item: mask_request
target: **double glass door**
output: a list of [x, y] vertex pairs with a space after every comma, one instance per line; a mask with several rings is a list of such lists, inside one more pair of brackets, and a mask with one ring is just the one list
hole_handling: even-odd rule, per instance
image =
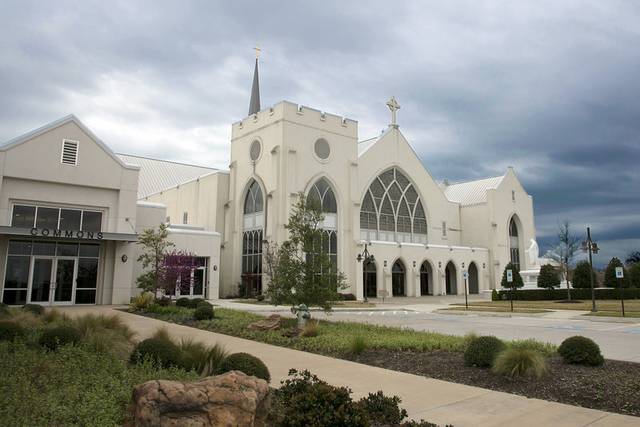
[[51, 257], [32, 257], [30, 296], [30, 302], [35, 303], [60, 305], [71, 304], [73, 300], [74, 291], [77, 274], [77, 258]]

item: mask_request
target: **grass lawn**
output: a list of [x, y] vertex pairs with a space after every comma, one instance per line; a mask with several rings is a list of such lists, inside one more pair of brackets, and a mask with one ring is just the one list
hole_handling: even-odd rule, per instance
[[[470, 304], [468, 311], [483, 312], [507, 312], [507, 313], [511, 312], [510, 306], [502, 307], [487, 307], [474, 305]], [[536, 314], [552, 312], [549, 310], [540, 309], [524, 308], [518, 308], [514, 305], [514, 313], [523, 313]], [[438, 310], [439, 311], [467, 311], [464, 305]]]
[[[580, 302], [572, 303], [567, 303], [555, 301], [513, 301], [514, 309], [529, 309], [552, 310], [576, 310], [591, 311], [591, 300], [580, 300]], [[615, 313], [621, 313], [621, 304], [619, 300], [596, 300], [596, 304], [598, 311], [607, 312], [615, 316]], [[508, 310], [511, 302], [507, 301], [474, 301], [470, 303], [470, 307], [489, 307], [501, 310], [505, 308]], [[640, 315], [640, 299], [625, 300], [625, 312], [629, 317], [634, 312], [636, 316]], [[452, 304], [459, 307], [462, 304]]]
[[[173, 307], [154, 307], [146, 312], [159, 319], [193, 326], [210, 331], [300, 350], [340, 357], [351, 354], [355, 338], [364, 340], [366, 348], [377, 349], [408, 350], [425, 352], [437, 350], [454, 351], [463, 351], [465, 344], [465, 337], [366, 324], [354, 322], [336, 322], [319, 320], [318, 336], [309, 337], [291, 338], [283, 335], [281, 330], [273, 331], [251, 331], [246, 328], [251, 323], [264, 319], [261, 315], [242, 311], [222, 308], [215, 308], [215, 320], [193, 321], [193, 310]], [[524, 339], [529, 345], [534, 345], [545, 353], [550, 354], [555, 352], [555, 345], [539, 343]], [[283, 318], [283, 329], [292, 328], [297, 324], [295, 319]], [[517, 340], [516, 345], [523, 342]], [[169, 314], [170, 310], [177, 313]]]

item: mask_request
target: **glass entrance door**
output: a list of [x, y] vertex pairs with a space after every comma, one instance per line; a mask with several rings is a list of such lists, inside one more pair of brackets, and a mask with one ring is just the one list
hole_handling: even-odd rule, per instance
[[72, 304], [76, 274], [76, 258], [56, 258], [56, 276], [53, 295], [53, 304]]
[[52, 275], [54, 260], [53, 258], [44, 258], [34, 257], [33, 262], [30, 298], [30, 302], [35, 303], [48, 303], [51, 297], [52, 281]]

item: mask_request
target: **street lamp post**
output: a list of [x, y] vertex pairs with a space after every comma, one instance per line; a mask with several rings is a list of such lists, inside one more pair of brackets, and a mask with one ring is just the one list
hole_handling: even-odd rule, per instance
[[588, 253], [590, 269], [590, 282], [592, 302], [592, 313], [597, 311], [595, 299], [595, 295], [594, 276], [592, 260], [592, 254], [597, 254], [599, 250], [597, 243], [592, 241], [591, 236], [590, 227], [587, 227], [587, 240], [582, 242], [582, 250], [587, 251]]
[[[368, 249], [368, 245], [365, 243], [364, 251], [360, 254], [357, 255], [356, 259], [359, 263], [364, 261], [363, 266], [364, 269], [364, 264], [366, 264], [375, 260], [374, 255], [369, 253]], [[363, 279], [363, 286], [364, 302], [368, 302], [366, 285]]]

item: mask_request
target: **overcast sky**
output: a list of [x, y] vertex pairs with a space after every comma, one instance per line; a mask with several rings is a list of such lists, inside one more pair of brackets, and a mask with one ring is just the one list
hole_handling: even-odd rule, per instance
[[640, 2], [635, 1], [537, 1], [533, 2], [433, 1], [426, 2], [268, 1], [139, 2], [135, 1], [30, 2], [2, 0], [0, 14], [0, 138], [1, 142], [73, 112], [116, 151], [223, 168], [228, 167], [230, 125], [247, 114], [255, 45], [261, 46], [261, 93], [263, 108], [284, 99], [358, 120], [360, 140], [377, 135], [390, 121], [385, 101], [394, 94], [402, 106], [397, 118], [403, 131], [435, 179], [454, 181], [501, 175], [510, 164], [534, 199], [538, 237], [542, 252], [552, 243], [559, 223], [567, 218], [578, 235], [589, 225], [603, 250], [596, 258], [598, 264], [640, 248]]

